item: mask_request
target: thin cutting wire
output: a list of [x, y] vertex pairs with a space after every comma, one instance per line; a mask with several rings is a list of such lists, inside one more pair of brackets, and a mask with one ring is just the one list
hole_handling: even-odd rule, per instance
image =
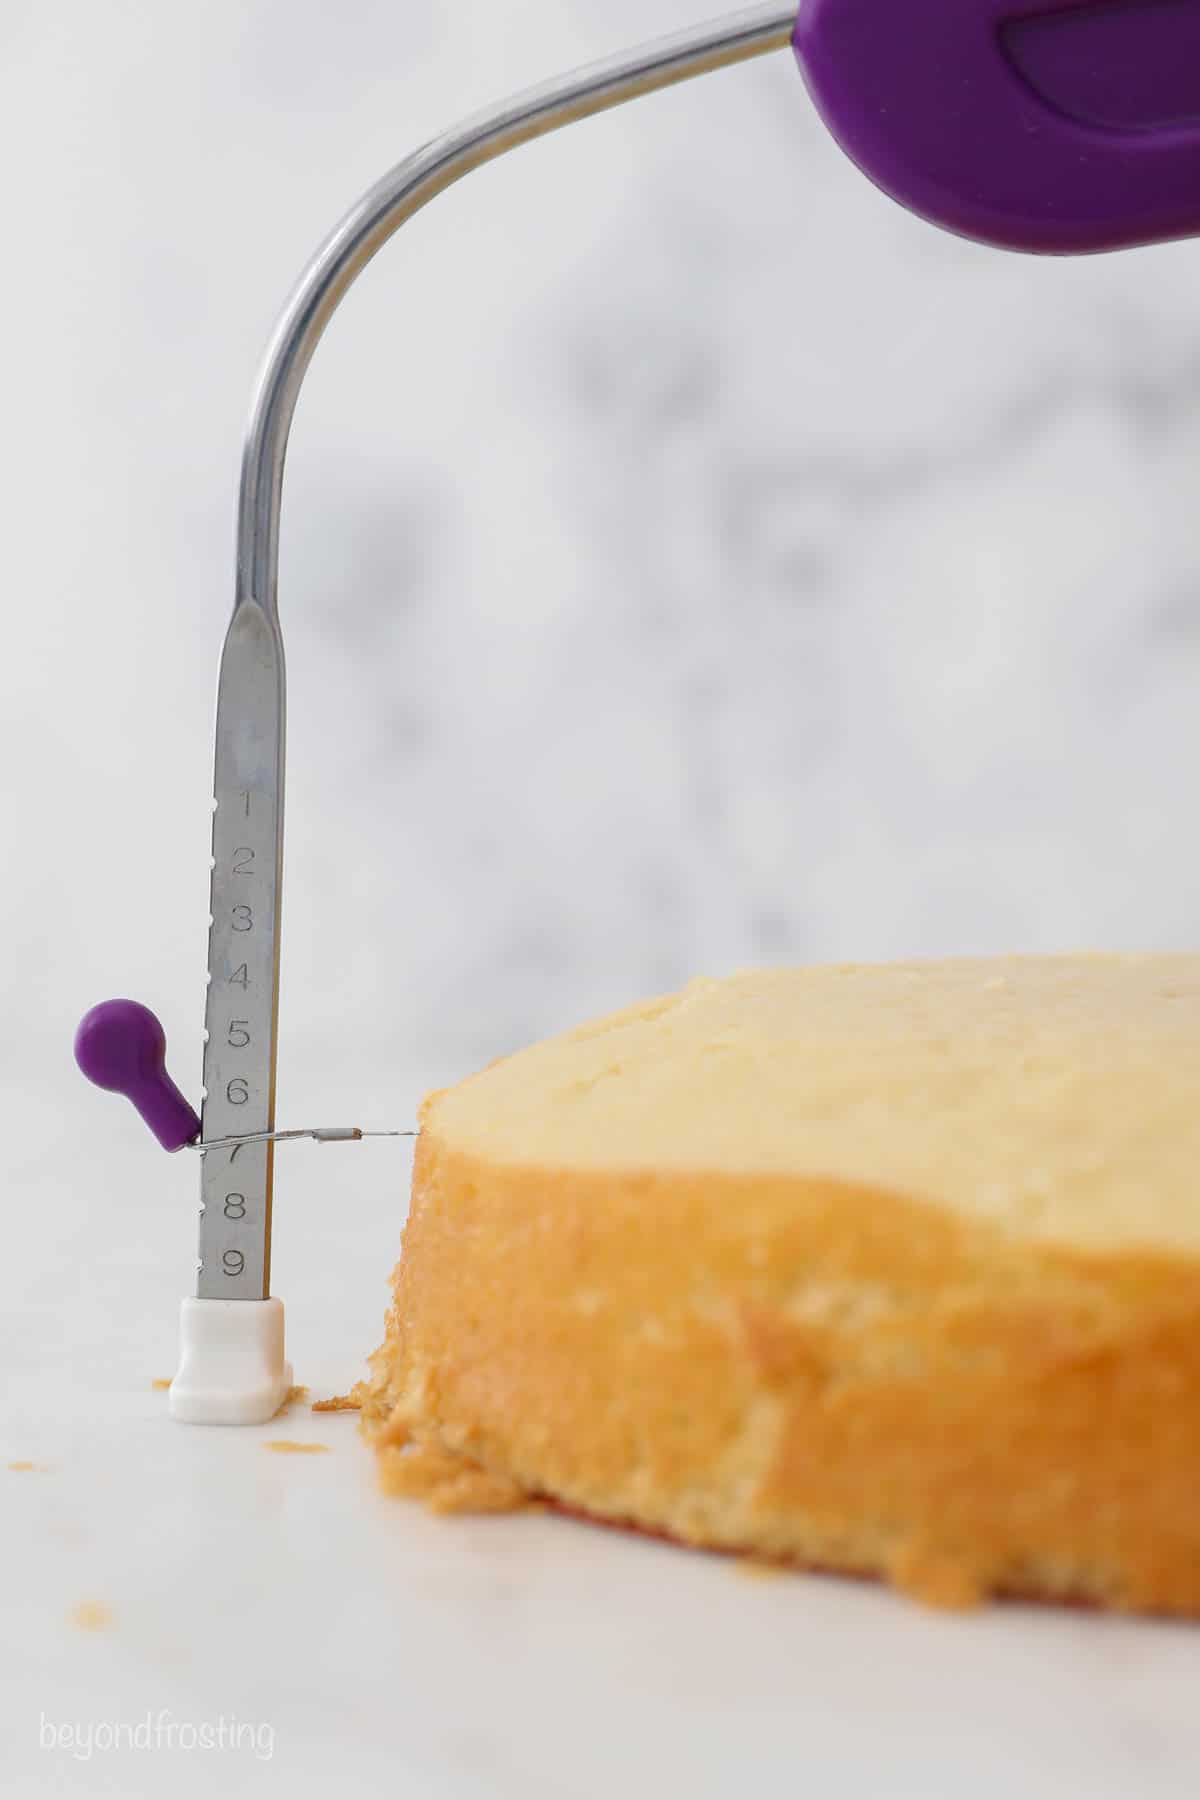
[[369, 1131], [353, 1126], [274, 1131], [205, 1140], [195, 1139], [187, 1147], [202, 1152], [215, 1149], [231, 1149], [231, 1160], [246, 1145], [308, 1138], [318, 1143], [357, 1141], [369, 1137], [415, 1138], [419, 1134], [417, 1130], [397, 1130]]

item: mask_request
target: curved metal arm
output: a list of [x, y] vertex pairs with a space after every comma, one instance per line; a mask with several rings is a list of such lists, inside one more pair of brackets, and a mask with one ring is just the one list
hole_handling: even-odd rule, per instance
[[255, 394], [243, 457], [238, 521], [237, 602], [253, 600], [271, 617], [276, 612], [279, 520], [283, 469], [291, 422], [305, 372], [328, 321], [356, 277], [396, 230], [438, 193], [475, 168], [536, 137], [644, 94], [789, 45], [795, 21], [796, 0], [733, 14], [572, 73], [525, 92], [457, 126], [409, 156], [371, 188], [341, 222], [304, 271], [274, 333]]
[[269, 1295], [279, 972], [279, 935], [283, 842], [285, 679], [276, 590], [282, 474], [290, 425], [304, 374], [326, 324], [356, 276], [405, 220], [468, 171], [537, 136], [631, 98], [789, 44], [797, 0], [733, 15], [591, 67], [509, 100], [426, 145], [384, 177], [343, 220], [304, 272], [275, 332], [255, 397], [242, 465], [235, 606], [224, 648], [218, 687], [204, 1067], [202, 1196], [197, 1284], [200, 1298], [257, 1300]]

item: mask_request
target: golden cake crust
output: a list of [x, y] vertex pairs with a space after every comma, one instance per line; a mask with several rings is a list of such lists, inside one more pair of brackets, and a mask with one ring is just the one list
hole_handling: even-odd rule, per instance
[[[837, 971], [792, 971], [692, 989], [692, 1029], [661, 1000], [513, 1058], [424, 1103], [410, 1213], [385, 1336], [361, 1393], [364, 1424], [393, 1487], [427, 1493], [442, 1507], [504, 1508], [532, 1495], [703, 1545], [883, 1576], [925, 1598], [956, 1605], [999, 1591], [1078, 1598], [1127, 1609], [1200, 1613], [1200, 1261], [1196, 1186], [1184, 1178], [1189, 1141], [1200, 1169], [1199, 1108], [1183, 1099], [1200, 1066], [1200, 957], [1147, 957], [918, 966], [909, 1031], [897, 1027], [894, 970], [855, 972], [886, 995], [878, 1030], [867, 995], [830, 1051], [851, 1067], [857, 1030], [865, 1082], [814, 1072], [822, 1006], [802, 1007]], [[646, 1068], [704, 1052], [717, 1017], [727, 1038], [738, 1018], [775, 1066], [791, 1052], [825, 1095], [811, 1134], [799, 1114], [780, 1128], [758, 1109], [759, 1144], [690, 1167], [686, 1155], [647, 1157], [632, 1109], [611, 1103]], [[932, 1170], [919, 1189], [854, 1176], [885, 1138], [887, 1058], [898, 1070], [897, 1132], [912, 1130], [914, 1069], [927, 1071], [926, 1135], [965, 1090], [953, 1073], [967, 1065], [977, 1131], [992, 1114], [992, 1142], [955, 1143], [946, 1180], [925, 1147], [907, 1150]], [[615, 1142], [589, 1117], [573, 1137], [559, 1102], [607, 1030], [610, 1050], [632, 1028], [608, 1086]], [[523, 1057], [538, 1071], [524, 1126], [491, 1155], [478, 1122], [513, 1088]], [[1151, 1169], [1140, 1241], [1128, 1157], [1148, 1158], [1139, 1100], [1158, 1056], [1155, 1122], [1170, 1138]], [[1085, 1069], [1124, 1059], [1133, 1074], [1129, 1118], [1113, 1120], [1114, 1086], [1097, 1079], [1091, 1130]], [[1073, 989], [1091, 996], [1078, 1013], [1088, 1042], [1074, 1059], [1061, 1008], [1038, 1029], [1045, 998]], [[869, 1145], [829, 1150], [830, 1092], [842, 1094], [847, 1123], [869, 1116]], [[1005, 1169], [1007, 1205], [966, 1192], [977, 1169]], [[1106, 1063], [1093, 1039], [1123, 1022]], [[954, 1055], [974, 1029], [988, 1056]], [[1036, 1205], [1012, 1171], [1029, 1168]], [[673, 1126], [687, 1131], [687, 1104], [679, 1101]], [[1071, 1104], [1047, 1110], [1047, 1090]], [[1066, 1112], [1071, 1130], [1046, 1132]]]

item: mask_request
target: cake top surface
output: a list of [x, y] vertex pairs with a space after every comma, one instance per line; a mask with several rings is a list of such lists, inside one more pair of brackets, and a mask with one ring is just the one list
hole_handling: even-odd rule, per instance
[[1032, 1237], [1086, 1247], [1200, 1249], [1200, 954], [1148, 954], [997, 958], [761, 970], [693, 982], [677, 994], [648, 1001], [515, 1053], [434, 1098], [425, 1127], [458, 1150], [496, 1162], [541, 1168], [771, 1175], [875, 1186], [971, 1213]]

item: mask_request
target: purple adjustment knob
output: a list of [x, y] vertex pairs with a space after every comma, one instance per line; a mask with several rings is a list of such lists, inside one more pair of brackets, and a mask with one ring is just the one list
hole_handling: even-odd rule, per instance
[[1074, 253], [1108, 250], [1200, 234], [1200, 7], [1193, 0], [825, 0], [800, 0], [793, 42], [806, 83], [831, 132], [860, 169], [904, 206], [952, 231], [1002, 247], [1039, 252]]
[[165, 1066], [165, 1033], [159, 1020], [147, 1007], [127, 999], [113, 999], [94, 1006], [83, 1018], [75, 1035], [74, 1052], [79, 1069], [91, 1082], [104, 1089], [126, 1094], [163, 1148], [173, 1152], [197, 1140], [201, 1129], [200, 1119], [170, 1077]]

